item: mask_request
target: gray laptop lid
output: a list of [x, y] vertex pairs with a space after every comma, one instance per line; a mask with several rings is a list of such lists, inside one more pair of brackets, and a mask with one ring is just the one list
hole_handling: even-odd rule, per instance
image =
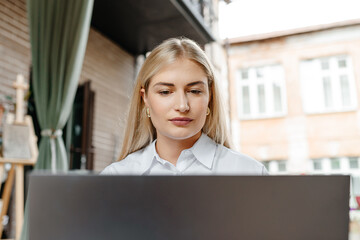
[[234, 239], [257, 240], [261, 239], [292, 240], [336, 240], [348, 238], [349, 218], [349, 176], [173, 176], [110, 176], [88, 175], [54, 175], [34, 174], [30, 176], [29, 197], [29, 240], [63, 240], [80, 239], [93, 240], [106, 239], [145, 240], [226, 239]]

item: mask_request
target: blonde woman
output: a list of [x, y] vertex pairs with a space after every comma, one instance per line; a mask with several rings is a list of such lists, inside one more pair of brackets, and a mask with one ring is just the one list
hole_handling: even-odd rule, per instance
[[238, 174], [264, 175], [268, 173], [262, 164], [247, 156], [229, 149], [229, 137], [227, 133], [223, 109], [220, 99], [220, 94], [211, 64], [204, 52], [194, 41], [185, 38], [179, 39], [174, 38], [165, 41], [153, 50], [144, 63], [138, 75], [131, 103], [127, 126], [119, 161], [112, 164], [105, 169], [101, 174], [176, 175]]

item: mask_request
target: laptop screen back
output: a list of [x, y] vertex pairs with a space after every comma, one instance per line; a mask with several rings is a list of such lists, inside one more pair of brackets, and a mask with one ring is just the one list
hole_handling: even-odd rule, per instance
[[349, 176], [170, 176], [110, 176], [88, 175], [58, 175], [34, 174], [30, 176], [29, 197], [29, 240], [97, 239], [167, 240], [202, 239], [237, 239], [256, 240], [260, 239], [293, 240], [335, 240], [348, 238], [349, 218]]

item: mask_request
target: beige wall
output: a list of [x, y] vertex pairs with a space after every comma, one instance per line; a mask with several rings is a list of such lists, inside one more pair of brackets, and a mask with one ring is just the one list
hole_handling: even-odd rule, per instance
[[[90, 79], [92, 83], [91, 87], [95, 92], [95, 107], [93, 144], [95, 148], [94, 165], [95, 170], [101, 170], [117, 158], [122, 139], [125, 117], [131, 92], [134, 76], [134, 57], [129, 54], [95, 30], [91, 29], [89, 35], [87, 47], [82, 72], [80, 78], [80, 83]], [[8, 1], [0, 1], [0, 96], [10, 96], [15, 97], [15, 91], [12, 86], [17, 74], [22, 73], [25, 77], [26, 82], [29, 78], [29, 69], [31, 64], [29, 34], [25, 0], [18, 0]]]
[[95, 30], [91, 29], [89, 36], [80, 82], [87, 80], [91, 80], [91, 87], [95, 94], [95, 108], [93, 142], [95, 149], [94, 170], [101, 170], [118, 158], [119, 149], [123, 136], [124, 125], [129, 104], [129, 100], [131, 95], [135, 76], [135, 58]]
[[[360, 108], [354, 111], [340, 113], [318, 114], [305, 114], [303, 110], [299, 68], [300, 60], [343, 54], [349, 55], [352, 61], [357, 91], [358, 107], [360, 103], [360, 25], [335, 29], [272, 39], [232, 45], [230, 52], [230, 70], [231, 120], [238, 130], [236, 136], [239, 142], [241, 151], [260, 160], [289, 160], [288, 171], [305, 171], [308, 158], [340, 156], [360, 156]], [[235, 74], [238, 69], [255, 66], [260, 66], [274, 63], [281, 64], [285, 72], [287, 100], [287, 116], [278, 118], [251, 120], [245, 120], [241, 121], [238, 117], [236, 95], [237, 95]]]
[[21, 72], [25, 77], [28, 82], [30, 62], [31, 62], [30, 55], [30, 48], [28, 27], [28, 23], [26, 13], [26, 5], [25, 0], [16, 0], [12, 1], [0, 1], [0, 95], [5, 96], [10, 96], [15, 97], [15, 90], [11, 87], [16, 78], [17, 74]]

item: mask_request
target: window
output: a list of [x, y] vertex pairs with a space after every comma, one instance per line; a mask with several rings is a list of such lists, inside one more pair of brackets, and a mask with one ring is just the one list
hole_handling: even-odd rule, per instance
[[272, 160], [270, 161], [264, 161], [262, 162], [267, 169], [269, 173], [278, 174], [286, 174], [287, 172], [287, 160]]
[[303, 102], [304, 108], [307, 113], [313, 113], [332, 112], [354, 110], [357, 106], [355, 85], [352, 66], [350, 58], [347, 56], [333, 56], [331, 57], [314, 59], [303, 61], [301, 63], [301, 82], [303, 97]]
[[323, 169], [322, 164], [322, 159], [314, 159], [313, 162], [313, 169], [318, 171]]
[[349, 165], [350, 169], [358, 169], [359, 167], [359, 162], [357, 157], [350, 157], [349, 160]]
[[334, 170], [339, 170], [340, 168], [340, 162], [339, 158], [330, 158], [331, 164], [331, 169]]
[[240, 119], [249, 119], [266, 118], [282, 116], [286, 115], [286, 104], [285, 83], [283, 69], [280, 65], [271, 65], [267, 66], [239, 69], [237, 80], [238, 96], [238, 111]]
[[282, 160], [280, 161], [278, 161], [278, 171], [281, 172], [285, 172], [287, 169], [286, 165], [286, 161]]

